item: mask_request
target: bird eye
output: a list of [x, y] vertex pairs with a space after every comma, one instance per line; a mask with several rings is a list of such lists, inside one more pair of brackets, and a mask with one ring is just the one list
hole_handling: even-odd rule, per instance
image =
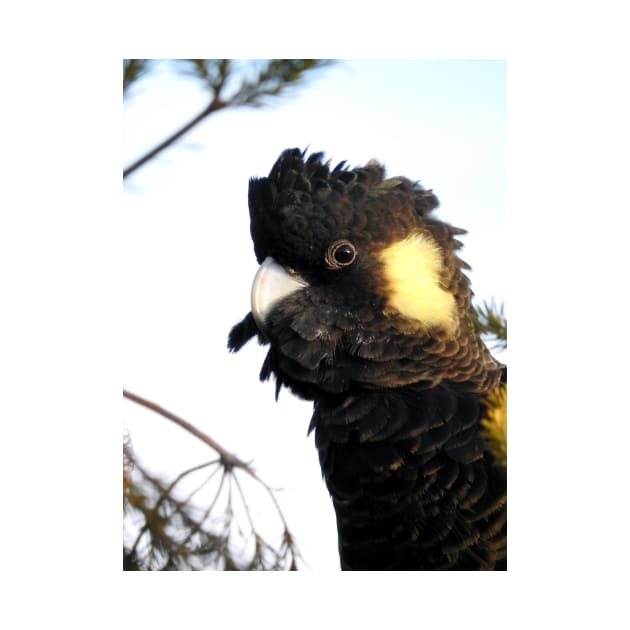
[[325, 257], [325, 261], [328, 266], [333, 269], [338, 269], [350, 265], [355, 260], [357, 253], [356, 249], [353, 244], [345, 240], [339, 240], [331, 244], [328, 249]]

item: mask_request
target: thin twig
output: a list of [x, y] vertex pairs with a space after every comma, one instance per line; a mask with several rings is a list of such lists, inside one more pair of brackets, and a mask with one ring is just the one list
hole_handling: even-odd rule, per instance
[[[181, 473], [164, 489], [155, 505], [153, 509], [156, 512], [166, 497], [172, 498], [172, 493], [176, 484], [187, 475], [202, 469], [211, 465], [219, 463], [219, 460], [214, 460], [191, 468]], [[183, 507], [190, 501], [191, 495], [181, 502]]]
[[224, 465], [231, 467], [238, 467], [247, 470], [250, 474], [254, 474], [247, 464], [228, 451], [212, 438], [190, 423], [165, 409], [157, 404], [123, 389], [123, 396], [128, 399], [153, 411], [174, 422], [192, 434], [218, 452]]
[[275, 507], [287, 533], [289, 530], [288, 525], [279, 504], [271, 487], [266, 484], [251, 468], [250, 466], [234, 455], [230, 453], [212, 438], [187, 421], [179, 417], [160, 406], [150, 401], [132, 393], [123, 389], [123, 396], [153, 411], [174, 422], [194, 435], [202, 441], [218, 452], [224, 465], [229, 468], [241, 468], [261, 485], [269, 495]]
[[185, 499], [185, 503], [189, 503], [194, 496], [202, 489], [212, 481], [213, 477], [220, 471], [225, 471], [225, 468], [221, 464], [220, 459], [212, 462], [214, 464], [219, 464], [215, 470], [201, 483], [193, 490], [187, 495]]
[[236, 486], [245, 510], [246, 515], [250, 525], [251, 530], [255, 533], [256, 529], [251, 515], [249, 507], [246, 500], [238, 478], [234, 474], [233, 479]]
[[227, 473], [223, 467], [222, 469], [222, 473], [218, 488], [214, 498], [204, 513], [202, 517], [198, 521], [195, 526], [191, 527], [189, 533], [182, 543], [184, 545], [188, 543], [194, 534], [200, 531], [203, 524], [208, 517], [212, 511], [220, 496], [224, 481]]
[[188, 132], [205, 118], [211, 114], [225, 107], [227, 105], [215, 97], [206, 108], [181, 128], [140, 158], [134, 162], [123, 171], [123, 179], [125, 179], [143, 165], [172, 144]]

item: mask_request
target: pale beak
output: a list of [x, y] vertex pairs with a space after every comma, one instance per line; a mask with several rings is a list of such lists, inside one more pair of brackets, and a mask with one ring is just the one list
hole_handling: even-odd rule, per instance
[[290, 273], [272, 258], [268, 257], [264, 260], [256, 274], [253, 283], [251, 293], [251, 311], [259, 330], [264, 331], [266, 320], [271, 311], [280, 301], [296, 291], [309, 285], [299, 275]]

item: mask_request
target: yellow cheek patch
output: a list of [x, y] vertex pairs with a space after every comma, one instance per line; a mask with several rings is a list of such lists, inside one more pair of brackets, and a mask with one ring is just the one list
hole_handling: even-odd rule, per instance
[[416, 233], [387, 247], [379, 255], [383, 264], [388, 300], [386, 313], [396, 312], [408, 318], [416, 320], [426, 327], [440, 326], [452, 331], [455, 321], [455, 297], [441, 286], [440, 278], [443, 267], [443, 261], [440, 248], [430, 236], [420, 233]]

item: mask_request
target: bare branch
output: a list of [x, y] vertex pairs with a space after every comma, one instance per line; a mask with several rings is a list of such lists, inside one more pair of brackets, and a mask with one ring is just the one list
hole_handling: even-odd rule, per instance
[[187, 133], [209, 115], [226, 106], [222, 103], [213, 100], [206, 108], [181, 128], [140, 158], [134, 162], [123, 171], [123, 178], [126, 178], [147, 162], [152, 159]]
[[186, 430], [218, 452], [221, 457], [222, 463], [229, 467], [237, 467], [242, 468], [253, 474], [248, 465], [222, 447], [219, 443], [190, 423], [165, 409], [157, 404], [123, 389], [123, 397], [128, 399], [153, 411], [174, 422]]
[[[219, 454], [219, 459], [193, 467], [181, 473], [169, 484], [165, 485], [142, 469], [134, 459], [129, 447], [126, 451], [129, 460], [124, 474], [128, 505], [145, 520], [130, 549], [125, 549], [125, 566], [132, 570], [158, 566], [163, 570], [181, 567], [194, 569], [197, 562], [223, 562], [225, 570], [239, 569], [230, 549], [231, 531], [235, 528], [241, 540], [247, 540], [248, 535], [243, 531], [234, 512], [232, 483], [236, 483], [236, 489], [243, 506], [251, 534], [254, 538], [254, 555], [245, 568], [280, 569], [288, 563], [290, 570], [296, 570], [296, 560], [300, 555], [279, 504], [271, 487], [261, 480], [249, 465], [230, 453], [213, 439], [190, 423], [153, 402], [123, 389], [124, 397], [159, 414], [177, 424], [209, 446]], [[283, 528], [282, 543], [276, 550], [261, 538], [255, 527], [254, 520], [236, 473], [240, 468], [264, 488], [274, 505]], [[185, 477], [213, 464], [218, 466], [199, 487], [183, 500], [177, 500], [172, 495], [176, 485]], [[200, 519], [193, 516], [191, 498], [215, 476], [219, 469], [222, 473], [214, 497]], [[210, 531], [205, 526], [225, 487], [227, 493], [226, 506], [223, 512], [221, 529]], [[158, 498], [153, 500], [131, 481], [131, 464], [152, 487]], [[183, 538], [170, 534], [176, 517], [181, 524], [184, 534]], [[140, 546], [143, 539], [147, 541], [143, 545], [149, 549], [142, 559], [140, 552]]]

